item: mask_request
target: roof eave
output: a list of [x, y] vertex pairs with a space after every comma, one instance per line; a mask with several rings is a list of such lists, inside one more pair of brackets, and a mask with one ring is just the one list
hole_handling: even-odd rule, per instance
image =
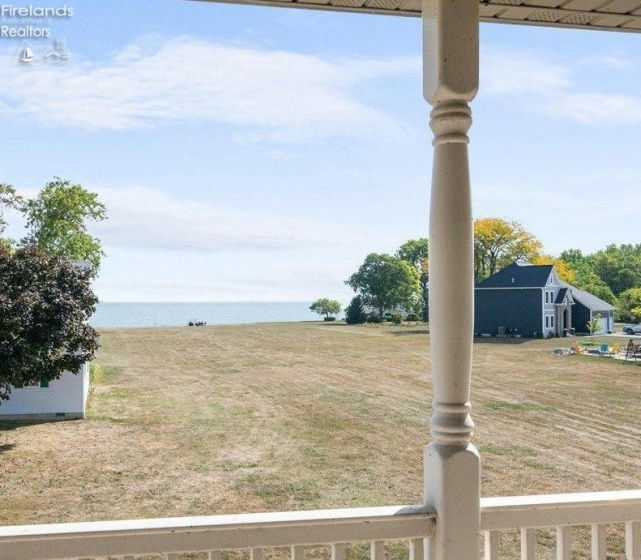
[[[641, 13], [636, 14], [573, 10], [541, 6], [505, 4], [482, 0], [479, 20], [483, 23], [513, 24], [515, 25], [582, 30], [609, 31], [631, 33], [641, 33]], [[407, 17], [421, 17], [421, 2], [402, 0], [393, 3], [404, 7], [378, 7], [366, 6], [365, 3], [371, 0], [189, 0], [202, 2], [253, 5], [255, 6], [293, 8], [318, 11], [326, 11]], [[598, 23], [600, 18], [613, 16], [623, 18], [615, 24], [606, 25]], [[557, 15], [556, 19], [545, 19], [546, 14]], [[346, 5], [351, 1], [362, 5]], [[508, 10], [516, 15], [509, 16]], [[574, 21], [566, 21], [574, 17]], [[336, 5], [341, 2], [345, 5]]]

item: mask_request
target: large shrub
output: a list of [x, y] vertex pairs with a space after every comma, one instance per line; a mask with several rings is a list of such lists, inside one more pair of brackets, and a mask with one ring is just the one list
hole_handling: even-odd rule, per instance
[[345, 319], [347, 324], [362, 324], [366, 322], [367, 316], [364, 310], [361, 296], [355, 296], [345, 310]]
[[98, 346], [98, 333], [87, 323], [94, 311], [97, 299], [91, 289], [90, 284], [93, 274], [90, 268], [75, 265], [62, 258], [46, 254], [36, 247], [23, 247], [12, 253], [0, 247], [0, 400], [8, 399], [12, 386], [21, 386], [58, 379], [64, 371], [77, 372], [84, 363], [92, 359]]

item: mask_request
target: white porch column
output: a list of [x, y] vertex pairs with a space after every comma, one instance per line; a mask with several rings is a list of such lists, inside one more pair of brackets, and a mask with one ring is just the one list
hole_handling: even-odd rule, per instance
[[478, 453], [470, 442], [473, 426], [469, 405], [473, 327], [473, 227], [470, 195], [467, 136], [472, 121], [469, 104], [478, 90], [479, 0], [423, 0], [424, 44], [424, 96], [433, 107], [430, 124], [434, 134], [434, 157], [430, 219], [430, 286], [429, 293], [431, 346], [434, 398], [431, 426], [432, 442], [425, 450], [425, 500], [437, 510], [436, 536], [430, 541], [429, 560], [476, 560], [479, 556], [479, 535], [480, 465]]

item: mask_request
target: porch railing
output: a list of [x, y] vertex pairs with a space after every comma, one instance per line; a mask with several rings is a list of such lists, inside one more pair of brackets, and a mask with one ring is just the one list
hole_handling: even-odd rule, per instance
[[290, 547], [291, 560], [302, 560], [306, 546], [324, 544], [331, 549], [332, 560], [344, 560], [346, 547], [348, 543], [369, 542], [372, 560], [383, 560], [385, 541], [408, 539], [410, 557], [414, 560], [423, 560], [425, 540], [433, 535], [435, 515], [423, 506], [366, 508], [179, 518], [4, 527], [0, 529], [0, 559], [5, 560], [37, 560], [116, 557], [126, 560], [133, 560], [141, 555], [157, 554], [169, 560], [177, 560], [180, 552], [206, 552], [211, 560], [219, 559], [219, 550], [249, 549], [251, 560], [261, 560], [265, 550], [277, 547]]
[[[325, 545], [333, 560], [344, 560], [347, 544], [368, 542], [371, 560], [383, 560], [387, 541], [406, 540], [410, 560], [428, 559], [428, 540], [433, 536], [436, 521], [434, 513], [424, 506], [403, 506], [203, 517], [0, 527], [0, 557], [4, 560], [33, 560], [107, 558], [134, 560], [143, 555], [155, 554], [167, 560], [176, 560], [181, 552], [204, 552], [210, 560], [219, 560], [221, 551], [247, 549], [251, 560], [262, 560], [267, 549], [287, 547], [290, 560], [303, 560], [307, 546]], [[591, 527], [591, 556], [593, 560], [606, 560], [606, 524], [620, 523], [625, 529], [625, 556], [628, 560], [641, 559], [641, 490], [630, 491], [495, 498], [484, 498], [481, 503], [481, 532], [485, 538], [485, 560], [497, 560], [499, 556], [499, 538], [502, 531], [521, 530], [521, 560], [536, 559], [536, 533], [539, 528], [553, 528], [556, 533], [556, 560], [570, 560], [572, 556], [571, 526], [587, 526]]]
[[520, 559], [525, 560], [535, 560], [536, 556], [536, 529], [553, 528], [556, 534], [556, 560], [571, 560], [573, 556], [572, 527], [579, 526], [589, 526], [591, 533], [590, 553], [592, 560], [606, 560], [606, 524], [621, 524], [625, 537], [625, 559], [630, 560], [641, 560], [641, 490], [627, 491], [493, 498], [486, 498], [481, 501], [481, 529], [485, 538], [485, 560], [499, 560], [499, 538], [502, 531], [520, 529]]

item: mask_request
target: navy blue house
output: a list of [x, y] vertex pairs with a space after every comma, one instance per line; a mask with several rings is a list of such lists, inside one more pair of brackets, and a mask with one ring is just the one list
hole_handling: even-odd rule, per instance
[[587, 333], [587, 323], [598, 314], [602, 327], [597, 333], [611, 332], [613, 328], [614, 315], [614, 307], [590, 294], [561, 281], [552, 265], [533, 265], [526, 263], [514, 263], [477, 284], [475, 290], [475, 333], [494, 335], [507, 333], [518, 334], [527, 337], [546, 337], [561, 336], [573, 329], [577, 333]]

